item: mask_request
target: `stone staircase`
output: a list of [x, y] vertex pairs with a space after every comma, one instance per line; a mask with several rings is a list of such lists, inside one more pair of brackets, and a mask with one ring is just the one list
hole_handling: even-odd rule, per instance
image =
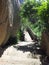
[[19, 40], [18, 44], [13, 45], [9, 47], [6, 49], [5, 50], [0, 58], [0, 65], [41, 65], [41, 63], [40, 59], [41, 55], [39, 54], [33, 54], [35, 53], [34, 50], [36, 48], [33, 48], [35, 43], [31, 38], [28, 32], [26, 31], [24, 31], [25, 37], [25, 42], [23, 41], [24, 42], [20, 41]]

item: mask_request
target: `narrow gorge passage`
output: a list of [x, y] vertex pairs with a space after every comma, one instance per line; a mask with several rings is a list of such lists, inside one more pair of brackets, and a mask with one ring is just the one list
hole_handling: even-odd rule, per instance
[[36, 42], [33, 41], [30, 36], [28, 32], [26, 31], [24, 31], [24, 36], [25, 34], [24, 38], [25, 36], [25, 41], [19, 41], [18, 44], [13, 45], [7, 48], [3, 53], [3, 54], [0, 59], [0, 65], [40, 65], [41, 64], [40, 57], [42, 55], [38, 54], [34, 54], [36, 55], [33, 54], [37, 52], [33, 50], [37, 49], [35, 47]]

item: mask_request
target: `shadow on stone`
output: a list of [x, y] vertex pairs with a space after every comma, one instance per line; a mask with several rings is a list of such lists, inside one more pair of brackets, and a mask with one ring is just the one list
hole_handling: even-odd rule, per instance
[[1, 57], [5, 50], [9, 47], [13, 45], [17, 44], [17, 38], [15, 37], [10, 37], [6, 44], [0, 47], [0, 57]]
[[[16, 46], [14, 46], [16, 45], [12, 46], [18, 50], [25, 52], [29, 52], [28, 51], [32, 53], [32, 52], [36, 52], [34, 53], [44, 55], [44, 51], [43, 53], [42, 51], [39, 44], [37, 43], [33, 44], [30, 44], [22, 46], [18, 46], [20, 45]], [[21, 44], [21, 43], [20, 42], [20, 44]]]

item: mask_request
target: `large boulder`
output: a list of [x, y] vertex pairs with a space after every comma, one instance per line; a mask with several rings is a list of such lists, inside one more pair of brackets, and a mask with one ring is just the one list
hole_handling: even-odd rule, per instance
[[46, 31], [42, 33], [41, 45], [42, 50], [44, 50], [49, 57], [49, 32]]
[[0, 46], [5, 44], [10, 36], [16, 36], [16, 33], [17, 31], [20, 27], [20, 20], [19, 13], [20, 5], [19, 0], [0, 0]]

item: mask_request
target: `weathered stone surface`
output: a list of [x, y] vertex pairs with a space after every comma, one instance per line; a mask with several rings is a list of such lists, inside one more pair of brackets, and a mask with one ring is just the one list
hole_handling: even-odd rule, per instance
[[[32, 53], [30, 51], [32, 50], [27, 50], [27, 48], [25, 46], [32, 45], [34, 42], [31, 43], [31, 42], [18, 42], [19, 44], [14, 45], [7, 48], [4, 52], [1, 58], [0, 58], [0, 65], [40, 65], [41, 64], [41, 61], [40, 61], [40, 54], [39, 55], [37, 53], [36, 58], [35, 55]], [[22, 46], [19, 50], [18, 47]], [[25, 49], [23, 50], [23, 49]], [[29, 48], [29, 47], [28, 47]], [[22, 50], [21, 49], [22, 49]], [[33, 50], [33, 49], [32, 49]], [[10, 50], [10, 51], [9, 50]], [[25, 51], [24, 51], [25, 50]], [[27, 50], [27, 51], [26, 50]]]
[[19, 2], [16, 1], [18, 0], [0, 0], [0, 46], [5, 44], [9, 37], [10, 36], [15, 36], [16, 34], [17, 29], [18, 30], [20, 26], [20, 22], [19, 11]]
[[49, 56], [49, 33], [47, 32], [43, 32], [42, 35], [41, 44], [41, 48], [45, 51], [48, 56]]

